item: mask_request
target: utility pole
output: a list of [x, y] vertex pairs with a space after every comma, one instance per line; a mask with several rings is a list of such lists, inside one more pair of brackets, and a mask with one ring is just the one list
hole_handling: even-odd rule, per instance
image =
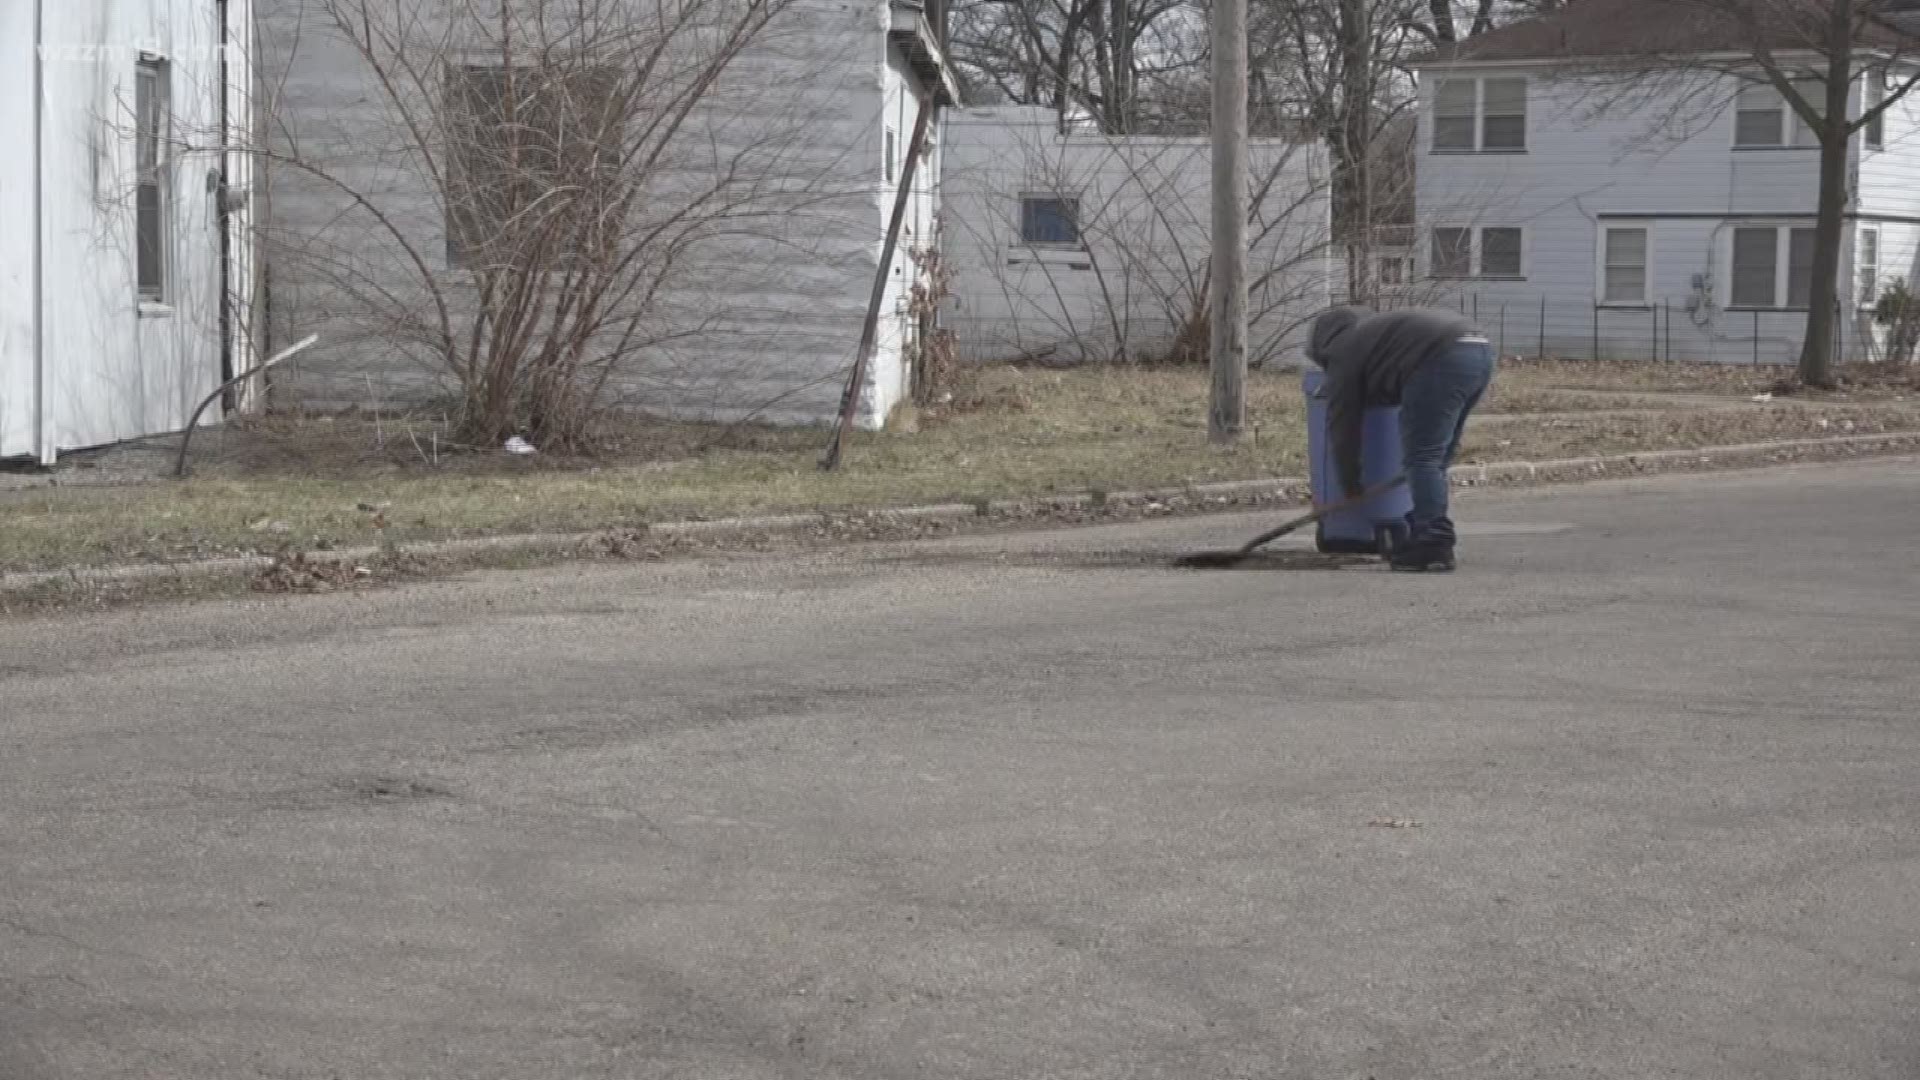
[[1212, 34], [1213, 82], [1212, 131], [1212, 257], [1210, 310], [1212, 376], [1209, 415], [1209, 438], [1217, 445], [1235, 444], [1241, 436], [1246, 417], [1247, 331], [1246, 245], [1248, 169], [1248, 87], [1247, 0], [1214, 0]]

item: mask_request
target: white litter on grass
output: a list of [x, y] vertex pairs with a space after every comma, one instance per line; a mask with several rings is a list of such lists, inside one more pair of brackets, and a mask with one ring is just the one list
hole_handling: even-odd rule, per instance
[[1751, 400], [1757, 403], [1766, 403], [1772, 401], [1774, 395], [1770, 392], [1765, 392], [1753, 396]]
[[507, 439], [502, 448], [508, 453], [515, 455], [532, 455], [538, 452], [536, 448], [521, 437], [515, 436]]

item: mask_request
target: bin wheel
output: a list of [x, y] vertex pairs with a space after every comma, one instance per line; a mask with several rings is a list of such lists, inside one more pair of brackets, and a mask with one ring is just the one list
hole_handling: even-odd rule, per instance
[[1393, 551], [1404, 543], [1407, 535], [1406, 527], [1398, 521], [1376, 525], [1375, 538], [1378, 554], [1383, 558], [1390, 558]]
[[1316, 551], [1321, 554], [1332, 554], [1326, 535], [1324, 521], [1315, 524], [1315, 532], [1314, 539]]

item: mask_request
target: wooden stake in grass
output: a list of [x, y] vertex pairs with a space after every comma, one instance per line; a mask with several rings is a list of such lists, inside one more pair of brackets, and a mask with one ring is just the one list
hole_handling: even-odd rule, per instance
[[860, 394], [876, 343], [877, 324], [906, 211], [912, 194], [912, 186], [936, 105], [934, 96], [929, 94], [920, 104], [906, 159], [900, 171], [899, 183], [853, 368], [842, 398], [840, 414], [833, 438], [818, 467], [829, 472], [836, 469], [842, 457], [846, 440], [856, 417]]

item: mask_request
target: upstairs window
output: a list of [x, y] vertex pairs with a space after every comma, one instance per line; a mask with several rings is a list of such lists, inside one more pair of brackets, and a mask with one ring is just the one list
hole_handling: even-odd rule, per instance
[[[1887, 92], [1887, 82], [1885, 74], [1871, 70], [1863, 78], [1862, 102], [1864, 111], [1870, 112], [1885, 103]], [[1881, 150], [1885, 144], [1885, 112], [1872, 115], [1863, 129], [1863, 142], [1868, 149]]]
[[1079, 211], [1079, 199], [1054, 195], [1025, 195], [1021, 202], [1021, 239], [1023, 243], [1045, 245], [1074, 245], [1080, 242]]
[[1435, 86], [1432, 149], [1436, 152], [1482, 152], [1501, 153], [1524, 152], [1527, 144], [1527, 81], [1523, 78], [1441, 79]]
[[[1818, 135], [1771, 84], [1752, 83], [1743, 87], [1737, 96], [1735, 107], [1735, 149], [1771, 149], [1818, 146]], [[1818, 112], [1824, 100], [1824, 89], [1816, 84], [1801, 84], [1798, 88], [1800, 96]]]

